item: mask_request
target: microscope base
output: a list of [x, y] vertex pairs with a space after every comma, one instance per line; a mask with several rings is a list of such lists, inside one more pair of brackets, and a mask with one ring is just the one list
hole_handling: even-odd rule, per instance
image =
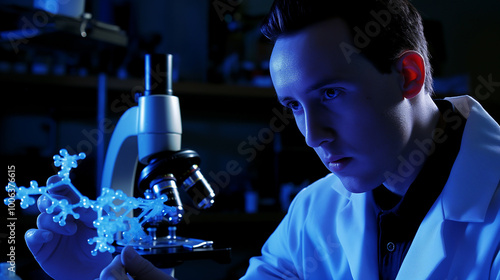
[[[141, 247], [136, 247], [138, 253], [159, 268], [172, 268], [190, 260], [212, 260], [221, 264], [229, 264], [231, 261], [231, 248], [215, 248], [211, 246], [207, 247], [200, 247], [191, 249], [181, 246], [177, 246], [175, 247], [165, 247], [159, 248], [141, 249]], [[122, 246], [116, 246], [116, 250], [115, 254], [119, 254], [124, 247]]]
[[124, 244], [120, 242], [116, 242], [120, 246], [132, 246], [136, 249], [143, 250], [149, 250], [157, 248], [176, 248], [181, 247], [185, 249], [206, 248], [212, 247], [214, 241], [207, 241], [198, 239], [190, 238], [178, 237], [174, 238], [168, 237], [163, 237], [155, 239], [151, 242], [140, 242]]

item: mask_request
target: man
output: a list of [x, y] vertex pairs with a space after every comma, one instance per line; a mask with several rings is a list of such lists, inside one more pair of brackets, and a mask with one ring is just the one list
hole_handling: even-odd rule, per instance
[[295, 1], [277, 0], [274, 4], [262, 31], [275, 42], [270, 64], [272, 79], [280, 102], [292, 111], [307, 144], [315, 150], [325, 165], [332, 173], [299, 193], [282, 222], [263, 247], [261, 257], [252, 258], [245, 279], [500, 279], [500, 127], [470, 96], [438, 101], [432, 101], [432, 81], [425, 38], [419, 13], [405, 0], [383, 1]]
[[[272, 77], [279, 101], [293, 112], [297, 125], [307, 144], [315, 150], [331, 174], [307, 187], [297, 195], [284, 219], [263, 247], [261, 256], [252, 258], [245, 279], [500, 279], [500, 148], [500, 126], [469, 96], [436, 101], [432, 99], [432, 77], [420, 15], [407, 0], [377, 1], [276, 0], [263, 26], [263, 33], [275, 42], [270, 64]], [[126, 271], [139, 277], [152, 269], [155, 274], [147, 279], [169, 279], [144, 262], [129, 248], [102, 271], [100, 279], [124, 279]], [[44, 233], [41, 229], [30, 232], [33, 236]], [[28, 236], [27, 241], [31, 249], [35, 241]], [[101, 266], [110, 262], [109, 257], [104, 257]], [[37, 257], [42, 251], [32, 250]], [[39, 239], [38, 244], [51, 242]]]

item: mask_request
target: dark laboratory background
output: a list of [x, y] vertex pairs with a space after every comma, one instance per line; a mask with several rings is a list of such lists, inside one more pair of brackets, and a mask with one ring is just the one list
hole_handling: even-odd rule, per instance
[[[0, 0], [0, 88], [2, 109], [0, 115], [0, 149], [4, 184], [8, 185], [8, 166], [15, 166], [14, 176], [18, 186], [28, 186], [31, 179], [44, 185], [47, 178], [56, 173], [52, 158], [63, 147], [73, 152], [85, 152], [87, 157], [72, 174], [73, 182], [83, 194], [95, 199], [99, 185], [104, 155], [115, 124], [123, 112], [136, 104], [136, 98], [143, 85], [144, 71], [144, 54], [149, 53], [170, 53], [174, 55], [174, 94], [180, 98], [183, 128], [183, 147], [193, 149], [201, 155], [201, 171], [218, 192], [213, 208], [189, 216], [178, 228], [178, 235], [213, 240], [216, 248], [231, 248], [231, 260], [229, 264], [208, 258], [186, 261], [175, 267], [178, 279], [237, 279], [244, 274], [250, 257], [259, 254], [260, 248], [284, 215], [293, 196], [307, 184], [325, 175], [327, 171], [311, 149], [306, 146], [289, 115], [276, 102], [268, 70], [268, 61], [272, 46], [260, 33], [259, 24], [271, 5], [272, 0], [168, 0], [105, 0], [69, 1]], [[436, 80], [435, 85], [437, 97], [468, 94], [476, 98], [496, 119], [500, 119], [500, 31], [500, 3], [495, 0], [476, 1], [473, 6], [466, 0], [433, 1], [429, 0], [414, 0], [425, 20], [426, 35], [429, 41]], [[16, 262], [18, 275], [23, 279], [49, 279], [40, 269], [27, 249], [23, 237], [25, 231], [36, 226], [37, 208], [23, 209], [16, 207]], [[7, 261], [8, 234], [4, 225], [0, 232], [2, 252], [0, 261]], [[7, 222], [7, 208], [2, 204], [1, 220]]]

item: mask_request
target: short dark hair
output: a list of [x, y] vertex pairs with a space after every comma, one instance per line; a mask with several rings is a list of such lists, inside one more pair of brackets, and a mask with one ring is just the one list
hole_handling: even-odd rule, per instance
[[353, 38], [354, 45], [352, 49], [364, 55], [382, 73], [390, 73], [394, 61], [406, 50], [413, 50], [418, 52], [423, 56], [426, 67], [426, 73], [425, 88], [429, 93], [433, 93], [432, 78], [432, 68], [429, 62], [430, 56], [426, 39], [424, 33], [422, 19], [416, 8], [408, 0], [275, 0], [268, 15], [264, 20], [260, 31], [269, 39], [274, 42], [280, 37], [294, 32], [316, 23], [333, 18], [339, 18], [345, 21], [349, 27]]

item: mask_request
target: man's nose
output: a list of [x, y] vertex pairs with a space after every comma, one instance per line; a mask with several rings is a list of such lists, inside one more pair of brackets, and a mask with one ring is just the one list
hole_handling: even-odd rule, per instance
[[322, 114], [321, 109], [313, 109], [304, 114], [304, 129], [303, 133], [305, 138], [306, 144], [311, 147], [314, 148], [321, 146], [322, 144], [334, 141], [335, 137], [335, 132], [333, 127], [331, 127], [331, 121], [327, 115]]

